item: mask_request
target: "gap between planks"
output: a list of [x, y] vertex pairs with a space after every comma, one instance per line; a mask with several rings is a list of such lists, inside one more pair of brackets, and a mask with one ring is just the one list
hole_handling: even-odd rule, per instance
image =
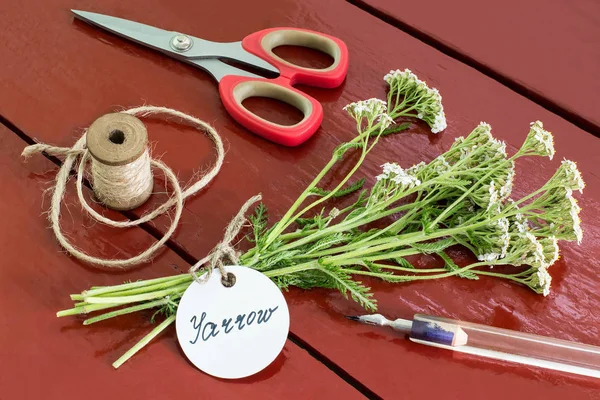
[[[383, 399], [372, 391], [342, 368], [327, 357], [311, 346], [291, 331], [288, 334], [288, 340], [308, 353], [313, 358], [322, 364], [336, 375], [363, 395], [368, 399], [377, 400]], [[197, 260], [181, 246], [173, 240], [169, 238], [164, 246], [176, 254], [191, 266], [195, 264]], [[28, 145], [37, 143], [31, 137], [2, 115], [0, 115], [0, 124], [5, 126]], [[148, 223], [143, 223], [138, 226], [157, 240], [161, 240], [162, 235], [161, 231]], [[58, 167], [62, 165], [61, 160], [44, 152], [43, 151], [42, 155]], [[130, 220], [135, 220], [137, 217], [133, 211], [117, 211]], [[84, 185], [88, 190], [92, 190], [90, 183], [84, 179]], [[186, 273], [174, 266], [172, 266], [175, 271]], [[71, 171], [71, 175], [75, 175], [75, 171]]]
[[367, 13], [400, 30], [423, 43], [460, 62], [465, 64], [522, 96], [532, 101], [548, 111], [560, 117], [581, 129], [597, 137], [600, 137], [600, 126], [585, 118], [559, 105], [553, 101], [539, 94], [498, 71], [478, 61], [472, 57], [466, 55], [428, 34], [421, 31], [405, 22], [387, 14], [368, 4], [361, 0], [345, 0], [349, 3]]

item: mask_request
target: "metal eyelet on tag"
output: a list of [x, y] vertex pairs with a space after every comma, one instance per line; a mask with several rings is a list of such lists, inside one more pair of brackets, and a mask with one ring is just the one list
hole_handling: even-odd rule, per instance
[[231, 287], [235, 285], [236, 281], [236, 277], [233, 273], [229, 272], [226, 272], [228, 273], [225, 276], [221, 276], [221, 284], [226, 287]]

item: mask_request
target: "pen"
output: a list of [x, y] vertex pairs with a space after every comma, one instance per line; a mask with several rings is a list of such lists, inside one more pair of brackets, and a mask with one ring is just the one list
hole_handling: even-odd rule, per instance
[[600, 378], [600, 347], [488, 326], [479, 324], [420, 314], [416, 314], [412, 321], [403, 319], [390, 320], [379, 314], [358, 316], [346, 316], [350, 319], [367, 324], [390, 327], [394, 330], [408, 334], [411, 341], [422, 344], [474, 355], [582, 375], [591, 377]]

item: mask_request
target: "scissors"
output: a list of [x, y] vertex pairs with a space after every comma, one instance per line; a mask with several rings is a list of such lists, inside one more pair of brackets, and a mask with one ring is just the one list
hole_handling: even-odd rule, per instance
[[[239, 42], [223, 43], [209, 41], [184, 34], [165, 30], [128, 20], [85, 11], [71, 10], [77, 18], [118, 35], [161, 52], [171, 57], [203, 69], [219, 82], [219, 91], [222, 102], [229, 114], [240, 124], [252, 132], [276, 143], [288, 146], [296, 146], [304, 142], [314, 134], [322, 122], [323, 112], [321, 104], [310, 96], [296, 89], [291, 85], [300, 84], [324, 88], [333, 88], [341, 85], [346, 76], [348, 68], [348, 51], [344, 42], [337, 38], [321, 33], [303, 29], [283, 27], [262, 30], [249, 35]], [[289, 126], [274, 123], [252, 113], [241, 103], [249, 97], [266, 97], [284, 102], [300, 110], [304, 116], [300, 122]], [[272, 49], [282, 45], [292, 45], [312, 48], [329, 54], [334, 60], [332, 65], [323, 69], [308, 68], [295, 65], [277, 56]], [[268, 79], [223, 62], [219, 58], [235, 61], [271, 73], [280, 73], [276, 79]]]

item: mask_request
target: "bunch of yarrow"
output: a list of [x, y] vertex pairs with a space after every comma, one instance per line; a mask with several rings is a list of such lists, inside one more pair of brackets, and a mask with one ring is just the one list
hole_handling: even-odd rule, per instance
[[[533, 122], [520, 149], [509, 156], [504, 142], [493, 137], [489, 124], [481, 123], [467, 137], [458, 137], [448, 151], [428, 163], [421, 162], [406, 169], [391, 160], [383, 165], [374, 185], [368, 190], [361, 190], [366, 179], [352, 180], [355, 174], [371, 150], [387, 136], [408, 128], [408, 123], [396, 124], [398, 118], [413, 117], [426, 122], [434, 133], [445, 130], [446, 120], [439, 91], [430, 88], [409, 70], [396, 70], [386, 75], [384, 79], [389, 86], [387, 101], [371, 99], [350, 104], [343, 109], [355, 120], [357, 133], [353, 139], [336, 147], [330, 160], [278, 222], [268, 227], [266, 206], [260, 205], [249, 219], [253, 228], [247, 238], [254, 246], [240, 257], [239, 263], [262, 272], [283, 289], [294, 286], [306, 289], [317, 287], [336, 289], [372, 312], [377, 307], [370, 289], [360, 281], [361, 277], [379, 278], [391, 283], [439, 279], [453, 276], [476, 280], [483, 275], [510, 280], [547, 296], [551, 286], [550, 266], [559, 258], [558, 240], [581, 242], [580, 208], [573, 196], [574, 191], [582, 191], [584, 183], [574, 162], [565, 160], [551, 178], [539, 189], [519, 199], [511, 199], [516, 159], [534, 156], [553, 158], [555, 152], [552, 136], [539, 121]], [[59, 316], [104, 312], [83, 321], [90, 324], [128, 313], [151, 309], [164, 316], [164, 321], [113, 364], [118, 367], [174, 321], [179, 300], [194, 278], [187, 274], [108, 287], [93, 288], [70, 297], [77, 302], [72, 309], [59, 312]], [[319, 187], [323, 177], [349, 153], [354, 153], [354, 166], [332, 189]], [[477, 261], [460, 267], [447, 253], [450, 246], [460, 245], [475, 254]], [[436, 254], [445, 265], [439, 268], [418, 268], [411, 264], [409, 255]], [[325, 207], [326, 202], [358, 192], [347, 207]], [[497, 265], [509, 266], [498, 270]]]

